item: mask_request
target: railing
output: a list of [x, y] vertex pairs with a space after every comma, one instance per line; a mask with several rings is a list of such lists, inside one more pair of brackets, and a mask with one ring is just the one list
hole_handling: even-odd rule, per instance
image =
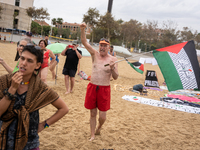
[[75, 40], [70, 39], [62, 38], [54, 36], [50, 36], [49, 34], [49, 37], [60, 40], [68, 41], [72, 41], [71, 42]]

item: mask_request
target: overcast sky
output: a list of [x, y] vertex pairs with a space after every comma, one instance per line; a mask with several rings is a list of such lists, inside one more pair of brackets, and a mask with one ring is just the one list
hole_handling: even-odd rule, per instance
[[[168, 20], [172, 21], [177, 25], [178, 29], [182, 30], [182, 28], [187, 26], [193, 31], [198, 30], [200, 33], [200, 0], [136, 0], [113, 0], [112, 10], [112, 14], [116, 20], [121, 19], [125, 21], [129, 21], [130, 19], [134, 19], [142, 23], [146, 23], [148, 20], [153, 21], [158, 21], [160, 28], [164, 22], [169, 21]], [[81, 23], [83, 19], [83, 15], [88, 11], [89, 7], [99, 10], [100, 15], [104, 15], [107, 11], [108, 5], [108, 0], [34, 0], [34, 6], [37, 8], [43, 7], [48, 9], [48, 11], [50, 14], [50, 18], [59, 18], [57, 17], [63, 18], [64, 22], [75, 23]], [[50, 20], [45, 21], [50, 24]]]

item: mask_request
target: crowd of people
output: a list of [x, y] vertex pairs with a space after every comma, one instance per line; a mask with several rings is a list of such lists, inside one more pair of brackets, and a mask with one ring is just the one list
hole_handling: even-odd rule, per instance
[[[46, 80], [49, 68], [52, 73], [52, 79], [57, 78], [54, 70], [56, 65], [59, 61], [59, 54], [55, 54], [50, 50], [46, 48], [48, 44], [52, 44], [51, 43], [46, 35], [44, 41], [43, 39], [39, 41], [38, 46], [31, 40], [32, 33], [27, 31], [27, 36], [18, 43], [15, 61], [17, 61], [15, 69], [11, 67], [0, 57], [0, 64], [7, 70], [8, 74], [0, 76], [0, 82], [2, 83], [0, 86], [0, 149], [22, 149], [39, 150], [39, 138], [38, 133], [47, 128], [67, 114], [69, 110], [63, 99], [53, 90], [46, 84]], [[92, 72], [90, 81], [87, 87], [84, 107], [90, 110], [90, 125], [91, 133], [89, 141], [93, 141], [95, 139], [95, 135], [99, 135], [103, 125], [106, 120], [106, 114], [110, 107], [111, 96], [110, 81], [111, 76], [115, 80], [119, 77], [118, 69], [116, 54], [113, 50], [113, 48], [108, 40], [104, 38], [100, 39], [99, 46], [99, 51], [97, 51], [87, 42], [85, 32], [86, 24], [82, 23], [80, 26], [81, 32], [81, 42], [91, 55], [92, 61]], [[66, 58], [62, 73], [64, 76], [66, 90], [65, 94], [72, 93], [75, 82], [75, 76], [77, 72], [77, 68], [80, 64], [80, 60], [82, 57], [82, 53], [78, 48], [78, 44], [74, 44], [72, 45], [68, 45], [60, 54]], [[48, 105], [52, 104], [57, 110], [55, 114], [41, 122], [39, 122], [39, 109]], [[98, 124], [97, 123], [97, 113], [99, 113]], [[108, 66], [104, 66], [104, 64], [109, 64]], [[49, 57], [51, 61], [49, 64]]]

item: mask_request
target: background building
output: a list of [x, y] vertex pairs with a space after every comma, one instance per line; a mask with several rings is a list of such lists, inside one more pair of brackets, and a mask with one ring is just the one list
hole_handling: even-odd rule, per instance
[[[29, 7], [33, 7], [33, 4], [34, 0], [0, 0], [0, 4], [3, 9], [1, 15], [0, 24], [0, 28], [9, 29], [18, 29], [17, 31], [21, 30], [30, 31], [31, 24], [32, 20], [32, 18], [27, 15], [26, 10]], [[14, 14], [16, 14], [16, 17], [14, 17]]]
[[[76, 23], [72, 23], [64, 22], [62, 25], [57, 23], [55, 26], [55, 27], [59, 28], [68, 29], [66, 28], [70, 29], [71, 33], [74, 33], [78, 31], [79, 29], [80, 31], [80, 24]], [[90, 34], [91, 30], [89, 27], [88, 23], [86, 29], [86, 34]]]
[[44, 21], [36, 20], [33, 21], [37, 23], [41, 26], [49, 26], [49, 24]]

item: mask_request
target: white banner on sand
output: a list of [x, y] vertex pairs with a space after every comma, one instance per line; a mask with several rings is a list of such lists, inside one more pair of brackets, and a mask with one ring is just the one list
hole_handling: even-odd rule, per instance
[[176, 110], [181, 111], [187, 112], [189, 113], [193, 113], [200, 114], [200, 108], [188, 106], [172, 103], [169, 103], [162, 101], [155, 100], [141, 97], [133, 96], [126, 95], [122, 97], [122, 99], [130, 101], [139, 103], [144, 104], [145, 104], [153, 106], [162, 107]]

